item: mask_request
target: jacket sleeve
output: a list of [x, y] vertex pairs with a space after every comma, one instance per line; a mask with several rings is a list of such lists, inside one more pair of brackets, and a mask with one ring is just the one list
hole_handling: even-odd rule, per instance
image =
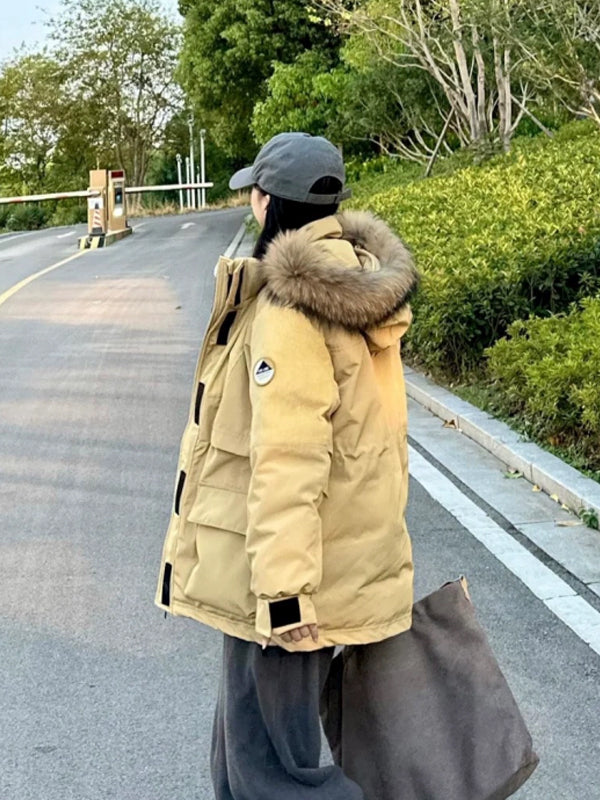
[[265, 637], [283, 633], [297, 626], [317, 622], [311, 597], [319, 588], [322, 572], [322, 548], [319, 506], [328, 484], [332, 450], [332, 414], [339, 402], [331, 358], [322, 334], [308, 318], [298, 311], [259, 301], [250, 343], [250, 395], [252, 410], [250, 453], [252, 471], [248, 499], [247, 553], [251, 570], [251, 589], [257, 598], [256, 631]]

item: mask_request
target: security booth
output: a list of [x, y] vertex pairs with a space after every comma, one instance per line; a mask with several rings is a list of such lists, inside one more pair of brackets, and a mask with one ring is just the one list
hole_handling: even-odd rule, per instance
[[88, 234], [79, 240], [80, 249], [94, 249], [106, 246], [132, 233], [127, 221], [126, 194], [125, 174], [124, 170], [91, 170], [88, 203]]

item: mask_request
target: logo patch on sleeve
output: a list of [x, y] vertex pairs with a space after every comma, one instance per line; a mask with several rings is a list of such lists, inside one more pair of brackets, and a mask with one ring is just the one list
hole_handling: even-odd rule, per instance
[[271, 382], [275, 374], [275, 368], [271, 361], [267, 359], [260, 359], [255, 365], [253, 371], [254, 381], [260, 386], [264, 386]]

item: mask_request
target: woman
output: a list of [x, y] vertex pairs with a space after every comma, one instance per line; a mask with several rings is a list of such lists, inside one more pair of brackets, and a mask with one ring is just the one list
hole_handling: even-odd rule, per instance
[[225, 633], [221, 682], [214, 724], [210, 766], [217, 800], [361, 800], [363, 792], [335, 766], [320, 767], [319, 697], [336, 645], [373, 643], [411, 627], [412, 575], [411, 547], [404, 521], [407, 492], [406, 404], [399, 343], [411, 320], [407, 300], [418, 279], [408, 251], [383, 222], [364, 212], [335, 213], [346, 196], [344, 163], [337, 149], [325, 139], [293, 132], [274, 137], [260, 152], [252, 167], [237, 172], [229, 184], [234, 189], [252, 185], [252, 210], [262, 229], [253, 258], [219, 260], [214, 306], [198, 364], [189, 420], [182, 443], [172, 518], [164, 548], [157, 598], [159, 607], [210, 625]]

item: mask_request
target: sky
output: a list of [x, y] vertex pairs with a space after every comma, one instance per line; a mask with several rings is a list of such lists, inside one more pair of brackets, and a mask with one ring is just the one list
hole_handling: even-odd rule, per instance
[[[0, 63], [11, 56], [15, 47], [20, 47], [23, 42], [29, 47], [33, 47], [44, 42], [46, 34], [45, 22], [57, 13], [60, 7], [60, 0], [0, 0]], [[177, 0], [162, 0], [162, 4], [167, 11], [177, 13]]]

